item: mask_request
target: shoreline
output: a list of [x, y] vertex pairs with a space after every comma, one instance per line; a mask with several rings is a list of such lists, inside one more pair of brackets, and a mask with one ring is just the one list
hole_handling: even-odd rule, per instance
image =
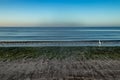
[[26, 41], [28, 40], [25, 41], [15, 40], [17, 41], [13, 40], [9, 41], [11, 40], [2, 41], [4, 40], [0, 41], [0, 47], [16, 47], [14, 46], [19, 47], [38, 47], [42, 46], [40, 47], [45, 46], [120, 46], [120, 40], [89, 40], [75, 41], [46, 41], [32, 40], [31, 40]]

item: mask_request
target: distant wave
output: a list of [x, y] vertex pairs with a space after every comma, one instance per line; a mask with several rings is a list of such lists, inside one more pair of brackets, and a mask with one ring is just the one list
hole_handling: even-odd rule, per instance
[[[57, 31], [62, 32], [68, 31], [67, 32], [82, 31], [118, 31], [119, 33], [120, 30], [24, 30], [21, 32], [40, 32], [38, 31], [45, 32], [59, 32]], [[8, 30], [3, 31], [5, 30], [0, 30], [0, 32], [12, 32], [10, 31], [15, 32], [20, 32], [20, 30], [15, 30], [11, 31], [13, 30], [9, 31], [10, 30], [6, 31]]]

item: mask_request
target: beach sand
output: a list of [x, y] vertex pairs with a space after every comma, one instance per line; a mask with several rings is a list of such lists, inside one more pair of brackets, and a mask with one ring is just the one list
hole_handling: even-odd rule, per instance
[[0, 80], [119, 80], [120, 78], [120, 61], [118, 60], [78, 60], [80, 61], [72, 59], [59, 60], [53, 59], [55, 60], [39, 59], [39, 58], [37, 59], [19, 60], [8, 62], [10, 61], [2, 62], [1, 60], [0, 65]]
[[1, 47], [0, 50], [0, 80], [120, 80], [120, 47]]

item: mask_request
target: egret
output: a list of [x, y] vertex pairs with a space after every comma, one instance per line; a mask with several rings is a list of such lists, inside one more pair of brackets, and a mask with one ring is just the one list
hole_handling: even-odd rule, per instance
[[99, 39], [99, 46], [103, 45], [102, 44], [102, 43]]

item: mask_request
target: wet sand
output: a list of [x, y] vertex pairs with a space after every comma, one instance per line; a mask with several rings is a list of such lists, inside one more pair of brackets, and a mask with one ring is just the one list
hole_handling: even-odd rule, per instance
[[[28, 47], [26, 46], [30, 47], [45, 46], [120, 46], [120, 40], [105, 40], [99, 41], [101, 40], [96, 40], [82, 41], [41, 41], [37, 40], [39, 41], [0, 41], [0, 47]], [[101, 43], [102, 44], [99, 43], [100, 41]]]

